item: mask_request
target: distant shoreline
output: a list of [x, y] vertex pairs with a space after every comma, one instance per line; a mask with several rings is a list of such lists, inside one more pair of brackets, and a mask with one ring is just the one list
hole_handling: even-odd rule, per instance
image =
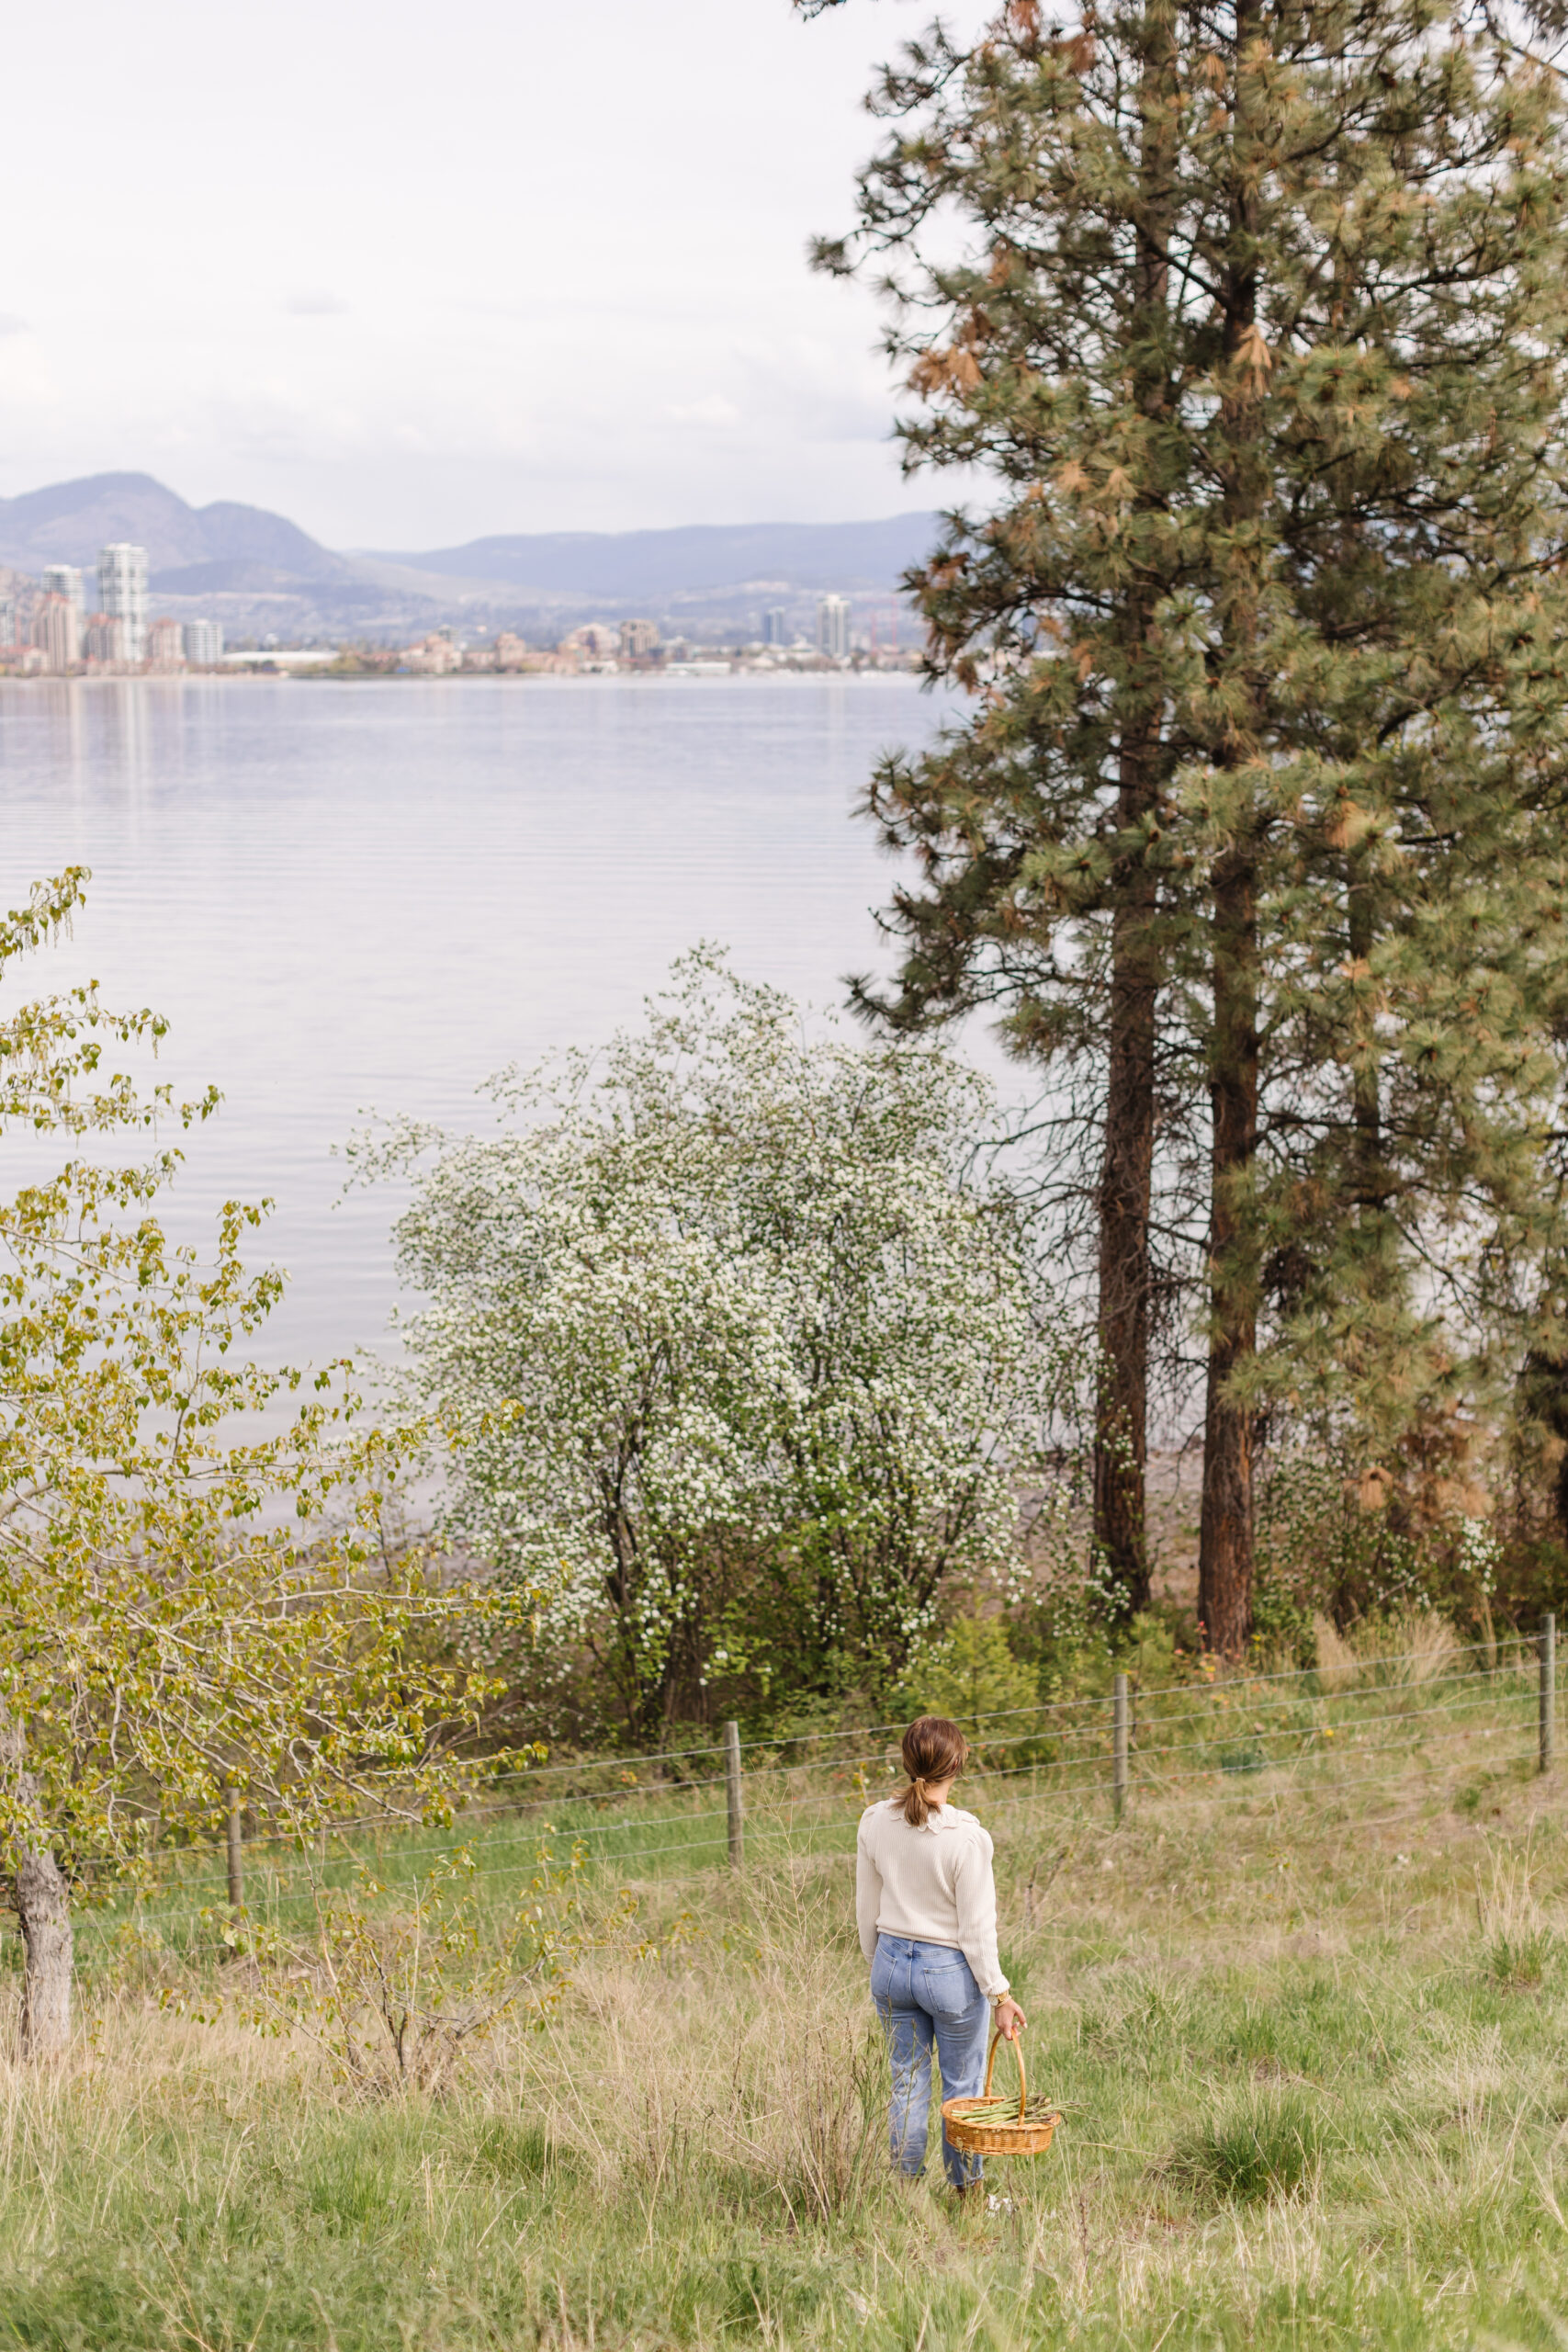
[[920, 681], [920, 673], [910, 667], [829, 671], [765, 671], [740, 666], [726, 672], [657, 671], [585, 673], [455, 672], [443, 675], [414, 673], [358, 673], [278, 665], [269, 668], [258, 664], [254, 668], [134, 673], [0, 675], [0, 690], [97, 690], [150, 687], [161, 689], [287, 683], [385, 688], [581, 689], [707, 688], [738, 684], [824, 687]]

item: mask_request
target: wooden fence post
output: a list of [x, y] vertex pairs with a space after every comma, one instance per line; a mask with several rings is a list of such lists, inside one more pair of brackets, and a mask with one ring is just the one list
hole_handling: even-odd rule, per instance
[[1542, 1616], [1540, 1644], [1539, 1738], [1540, 1743], [1539, 1770], [1543, 1776], [1552, 1770], [1554, 1747], [1555, 1686], [1555, 1612], [1547, 1612]]
[[728, 1721], [723, 1726], [727, 1791], [728, 1858], [730, 1868], [739, 1871], [744, 1866], [743, 1805], [740, 1748], [738, 1722]]
[[1129, 1680], [1124, 1671], [1115, 1674], [1113, 1688], [1113, 1760], [1112, 1787], [1114, 1817], [1120, 1823], [1125, 1806], [1128, 1786], [1129, 1716]]

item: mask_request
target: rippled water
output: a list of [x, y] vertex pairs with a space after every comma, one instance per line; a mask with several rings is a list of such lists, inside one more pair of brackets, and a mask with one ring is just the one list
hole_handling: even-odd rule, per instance
[[191, 1141], [173, 1220], [185, 1229], [229, 1195], [276, 1199], [265, 1251], [293, 1277], [263, 1352], [299, 1361], [379, 1341], [396, 1292], [387, 1232], [395, 1204], [385, 1193], [340, 1196], [343, 1169], [330, 1155], [368, 1106], [469, 1125], [487, 1117], [472, 1090], [495, 1069], [560, 1045], [594, 1043], [631, 1017], [676, 955], [703, 936], [728, 944], [742, 971], [819, 1001], [837, 1000], [842, 973], [879, 958], [871, 909], [886, 900], [891, 871], [850, 808], [879, 749], [927, 736], [938, 713], [909, 679], [306, 682], [198, 680], [0, 684], [5, 903], [16, 904], [34, 877], [80, 861], [95, 875], [73, 939], [31, 962], [7, 999], [93, 974], [112, 1003], [151, 1003], [172, 1021], [158, 1074], [187, 1092], [214, 1080], [226, 1095], [222, 1114]]

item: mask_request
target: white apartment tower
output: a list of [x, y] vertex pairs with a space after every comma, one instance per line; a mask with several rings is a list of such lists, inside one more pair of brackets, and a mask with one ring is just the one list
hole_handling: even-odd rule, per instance
[[146, 653], [148, 561], [145, 548], [128, 543], [113, 543], [101, 550], [98, 561], [99, 610], [112, 621], [119, 623], [120, 658], [130, 665], [141, 665]]
[[221, 660], [224, 648], [223, 630], [220, 623], [210, 619], [201, 618], [185, 623], [184, 629], [184, 653], [186, 662], [193, 667], [213, 666]]
[[85, 612], [83, 575], [81, 568], [62, 563], [44, 567], [41, 584], [43, 594], [62, 595], [67, 599], [80, 622]]
[[818, 607], [818, 649], [819, 653], [830, 659], [843, 660], [849, 657], [851, 608], [848, 598], [835, 594], [826, 594], [819, 600]]

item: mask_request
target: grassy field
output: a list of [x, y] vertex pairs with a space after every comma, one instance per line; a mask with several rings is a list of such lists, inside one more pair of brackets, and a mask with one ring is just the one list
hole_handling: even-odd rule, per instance
[[992, 2202], [955, 2208], [936, 2185], [890, 2179], [881, 2151], [884, 2074], [852, 1928], [847, 1860], [825, 1853], [642, 1886], [634, 1925], [614, 1925], [610, 1863], [587, 1897], [610, 1923], [544, 2021], [507, 2019], [441, 2096], [365, 2097], [308, 2040], [169, 2014], [157, 1996], [196, 1963], [147, 1938], [118, 1961], [89, 1932], [83, 2039], [70, 2064], [44, 2076], [0, 2063], [0, 2345], [116, 2352], [477, 2347], [853, 2344], [910, 2352], [1068, 2343], [1096, 2347], [1554, 2345], [1568, 2341], [1568, 1881], [1562, 1793], [1517, 1757], [1519, 1692], [1469, 1713], [1448, 1750], [1383, 1758], [1379, 1775], [1303, 1788], [1265, 1770], [1143, 1789], [1119, 1827], [1100, 1797], [1047, 1799], [1015, 1779], [968, 1790], [998, 1837], [1005, 1955], [1028, 2011], [1030, 2080], [1061, 2103], [1066, 2121], [1045, 2159], [990, 2166]]

